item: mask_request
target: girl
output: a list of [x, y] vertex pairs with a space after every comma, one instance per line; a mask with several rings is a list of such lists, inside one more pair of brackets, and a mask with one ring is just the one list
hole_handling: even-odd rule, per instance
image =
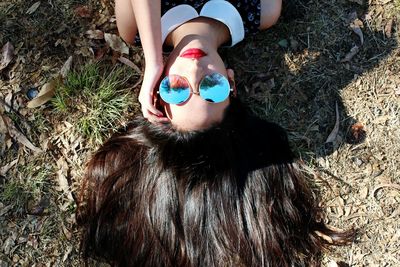
[[[89, 162], [82, 183], [77, 212], [77, 221], [82, 230], [82, 249], [84, 257], [100, 258], [115, 266], [217, 267], [222, 266], [275, 266], [319, 266], [321, 252], [330, 245], [341, 245], [352, 241], [353, 231], [339, 232], [331, 230], [323, 221], [323, 214], [301, 168], [301, 164], [296, 163], [290, 149], [285, 131], [276, 124], [269, 123], [250, 115], [235, 96], [234, 76], [232, 70], [227, 70], [217, 52], [218, 47], [224, 44], [234, 45], [254, 30], [267, 28], [276, 22], [280, 9], [280, 0], [247, 1], [180, 1], [175, 3], [145, 0], [117, 0], [117, 16], [120, 33], [128, 41], [133, 42], [136, 33], [135, 20], [140, 33], [146, 59], [146, 72], [140, 95], [144, 117], [134, 121], [125, 129], [115, 134], [97, 151]], [[162, 43], [175, 47], [165, 65], [162, 64], [161, 51]], [[167, 124], [150, 124], [167, 120], [172, 122]], [[163, 111], [167, 118], [162, 117], [156, 107]], [[153, 95], [159, 100], [153, 104]]]
[[[201, 129], [221, 120], [223, 111], [229, 103], [229, 98], [216, 105], [202, 100], [198, 94], [201, 81], [207, 74], [218, 73], [233, 81], [233, 71], [226, 70], [217, 50], [221, 45], [233, 46], [242, 40], [245, 36], [270, 27], [278, 20], [281, 9], [281, 0], [182, 0], [171, 1], [149, 0], [116, 0], [116, 15], [118, 29], [121, 37], [129, 43], [133, 43], [138, 31], [144, 51], [146, 65], [144, 78], [139, 96], [143, 114], [150, 122], [166, 122], [171, 121], [174, 125], [183, 129]], [[185, 85], [191, 89], [191, 97], [179, 105], [168, 105], [162, 110], [158, 110], [154, 105], [157, 83], [163, 75], [177, 75], [185, 77]], [[163, 45], [172, 46], [173, 50], [166, 65], [163, 65], [162, 50]]]

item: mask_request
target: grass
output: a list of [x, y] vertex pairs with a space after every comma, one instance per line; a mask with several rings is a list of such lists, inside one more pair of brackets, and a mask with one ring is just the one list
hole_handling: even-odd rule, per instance
[[[298, 157], [304, 161], [306, 170], [312, 178], [317, 173], [315, 188], [323, 197], [322, 202], [327, 208], [327, 221], [337, 227], [346, 228], [353, 226], [365, 231], [359, 242], [327, 256], [328, 261], [345, 262], [350, 266], [399, 266], [398, 221], [399, 193], [395, 186], [400, 180], [399, 157], [399, 96], [393, 92], [398, 89], [399, 57], [399, 36], [400, 0], [386, 1], [364, 1], [363, 7], [352, 1], [322, 1], [311, 1], [304, 8], [304, 17], [286, 22], [280, 22], [271, 29], [250, 38], [233, 49], [227, 49], [223, 57], [235, 71], [240, 95], [253, 112], [288, 129], [289, 138]], [[77, 253], [78, 244], [73, 215], [73, 202], [68, 206], [66, 195], [57, 191], [53, 178], [56, 168], [53, 156], [39, 158], [14, 140], [13, 145], [0, 155], [0, 167], [18, 157], [18, 162], [4, 177], [0, 177], [0, 209], [12, 205], [12, 209], [0, 217], [0, 244], [4, 245], [9, 236], [15, 235], [15, 246], [9, 255], [0, 250], [0, 266], [4, 262], [10, 266], [52, 265], [57, 266], [82, 266]], [[131, 100], [134, 108], [140, 105], [132, 100], [126, 85], [136, 84], [138, 76], [133, 77], [131, 71], [120, 66], [106, 68], [103, 63], [85, 65], [72, 71], [59, 87], [51, 105], [33, 110], [34, 119], [27, 122], [13, 113], [7, 114], [18, 128], [37, 146], [41, 133], [49, 135], [49, 145], [46, 154], [67, 159], [72, 189], [76, 188], [82, 176], [79, 169], [96, 148], [89, 141], [97, 142], [118, 126], [131, 110]], [[78, 19], [74, 13], [74, 6], [95, 3], [91, 0], [61, 0], [43, 1], [35, 14], [27, 15], [26, 11], [35, 1], [10, 0], [0, 2], [0, 24], [4, 30], [0, 36], [0, 45], [10, 40], [18, 50], [17, 56], [24, 59], [23, 64], [14, 59], [10, 66], [13, 70], [10, 81], [6, 71], [1, 73], [0, 96], [5, 97], [18, 83], [22, 98], [25, 89], [40, 83], [58, 72], [68, 56], [82, 54], [84, 49], [100, 43], [85, 38], [84, 32], [93, 27], [102, 31], [115, 33], [115, 22], [97, 22], [108, 13], [97, 3], [91, 19]], [[352, 61], [344, 64], [339, 61], [359, 39], [349, 27], [348, 16], [356, 10], [363, 23], [364, 45]], [[343, 141], [351, 121], [360, 122], [365, 126], [367, 137], [362, 144], [348, 144]], [[324, 143], [335, 123], [335, 102], [339, 103], [340, 123], [339, 140], [334, 148], [326, 147]], [[44, 216], [26, 215], [24, 211], [32, 205], [36, 205], [42, 197], [49, 198], [50, 203]], [[277, 44], [283, 39], [296, 41], [299, 45], [283, 49]], [[392, 39], [384, 35], [385, 27], [393, 17]], [[140, 66], [141, 55], [138, 49], [130, 57]], [[68, 247], [73, 247], [74, 251], [63, 260]], [[73, 125], [74, 133], [68, 131], [65, 121]], [[77, 133], [85, 137], [76, 143]], [[72, 234], [69, 238], [63, 231], [64, 227]], [[275, 86], [268, 83], [273, 77]], [[42, 166], [54, 165], [51, 170]], [[18, 111], [26, 111], [22, 105]]]
[[40, 165], [36, 165], [37, 162], [33, 161], [28, 163], [27, 165], [21, 164], [18, 165], [18, 169], [16, 173], [17, 177], [12, 177], [6, 180], [0, 188], [0, 202], [7, 204], [13, 204], [16, 213], [21, 214], [25, 212], [30, 201], [35, 202], [39, 201], [39, 200], [47, 190], [50, 184], [49, 176], [52, 174], [52, 170]]
[[67, 120], [75, 125], [75, 130], [94, 143], [101, 143], [109, 131], [117, 128], [121, 123], [121, 119], [123, 115], [133, 103], [133, 99], [130, 93], [124, 86], [133, 75], [132, 71], [125, 67], [104, 68], [99, 64], [86, 64], [82, 69], [71, 72], [66, 78], [65, 82], [57, 88], [55, 96], [52, 101], [55, 114], [61, 116], [68, 116]]
[[395, 7], [397, 11], [400, 11], [400, 0], [395, 0], [394, 3]]
[[[32, 43], [39, 44], [39, 42], [46, 53], [55, 54], [64, 53], [60, 46], [55, 47], [53, 44], [58, 40], [59, 33], [68, 34], [74, 34], [80, 25], [73, 11], [73, 7], [88, 3], [90, 0], [79, 0], [65, 1], [61, 0], [43, 1], [33, 14], [26, 14], [26, 12], [36, 1], [9, 0], [0, 2], [0, 25], [2, 25], [2, 34], [0, 34], [0, 44], [4, 44], [9, 40], [15, 45], [23, 40], [24, 44], [21, 50], [30, 50]], [[66, 23], [67, 21], [72, 21], [68, 26]], [[18, 15], [22, 11], [23, 15]], [[52, 44], [50, 46], [46, 44]]]
[[[13, 255], [13, 260], [18, 260], [21, 266], [30, 266], [29, 262], [40, 260], [45, 261], [51, 261], [57, 251], [55, 247], [61, 243], [65, 246], [71, 243], [70, 237], [66, 237], [65, 233], [60, 229], [66, 229], [67, 221], [71, 218], [73, 211], [71, 207], [64, 211], [60, 209], [64, 198], [59, 193], [54, 190], [55, 183], [54, 182], [55, 171], [54, 167], [49, 168], [42, 163], [46, 161], [49, 162], [49, 157], [38, 157], [33, 157], [27, 162], [19, 162], [16, 169], [0, 186], [0, 203], [5, 206], [12, 205], [12, 211], [6, 216], [7, 220], [0, 220], [0, 228], [5, 226], [6, 221], [10, 225], [14, 225], [7, 230], [10, 230], [9, 234], [19, 238], [18, 241], [23, 243], [12, 245], [25, 248], [22, 254], [17, 248]], [[31, 249], [41, 243], [41, 249]], [[0, 256], [0, 263], [4, 259]], [[25, 222], [20, 224], [21, 219]], [[6, 260], [5, 263], [10, 262]]]

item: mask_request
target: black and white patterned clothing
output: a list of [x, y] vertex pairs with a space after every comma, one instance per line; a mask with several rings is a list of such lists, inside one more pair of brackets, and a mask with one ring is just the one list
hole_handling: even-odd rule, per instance
[[163, 43], [169, 32], [170, 32], [180, 25], [194, 18], [201, 16], [212, 18], [220, 21], [226, 25], [229, 29], [231, 34], [232, 46], [241, 41], [247, 35], [258, 32], [260, 24], [260, 19], [261, 5], [260, 0], [164, 0], [161, 1], [162, 29]]

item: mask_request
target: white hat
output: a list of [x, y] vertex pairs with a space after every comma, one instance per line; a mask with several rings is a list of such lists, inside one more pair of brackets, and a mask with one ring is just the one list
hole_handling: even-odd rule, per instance
[[170, 32], [186, 22], [191, 20], [200, 16], [215, 19], [225, 24], [229, 29], [231, 36], [231, 46], [233, 46], [244, 39], [244, 27], [242, 18], [236, 8], [230, 3], [224, 0], [209, 0], [202, 8], [200, 14], [191, 6], [186, 4], [179, 5], [170, 9], [161, 17], [162, 42], [164, 42]]

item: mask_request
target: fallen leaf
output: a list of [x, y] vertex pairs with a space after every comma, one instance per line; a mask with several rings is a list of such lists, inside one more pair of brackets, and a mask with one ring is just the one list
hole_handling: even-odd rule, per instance
[[362, 46], [364, 42], [364, 40], [363, 33], [360, 26], [355, 24], [351, 24], [350, 26], [354, 33], [356, 33], [360, 39], [360, 42]]
[[119, 61], [124, 64], [130, 67], [136, 71], [136, 73], [141, 73], [141, 71], [139, 67], [130, 60], [126, 58], [121, 56], [121, 57], [118, 58], [118, 62]]
[[393, 18], [391, 18], [387, 23], [384, 30], [385, 32], [386, 37], [391, 38], [392, 36], [392, 30], [393, 22]]
[[340, 62], [342, 63], [351, 61], [351, 60], [359, 51], [359, 46], [355, 45], [355, 46], [351, 48], [351, 49]]
[[70, 240], [72, 238], [72, 234], [67, 228], [64, 224], [63, 222], [62, 224], [62, 228], [64, 235], [67, 239], [68, 240]]
[[[73, 250], [73, 247], [71, 246], [69, 246], [63, 257], [62, 261], [63, 263], [68, 259], [70, 255]], [[70, 234], [71, 236], [72, 238], [72, 234]], [[68, 241], [70, 239], [69, 237]]]
[[375, 118], [372, 122], [374, 124], [386, 124], [386, 122], [392, 117], [388, 115], [382, 115], [384, 116], [379, 116]]
[[30, 15], [31, 14], [32, 14], [37, 10], [41, 3], [40, 1], [36, 2], [26, 11], [26, 14]]
[[0, 217], [1, 217], [10, 211], [14, 206], [14, 204], [10, 204], [10, 205], [3, 207], [0, 208]]
[[343, 198], [339, 196], [339, 198], [338, 196], [335, 202], [336, 202], [336, 207], [337, 213], [339, 217], [343, 216], [345, 213], [344, 209], [345, 207], [345, 203]]
[[361, 199], [366, 199], [368, 197], [369, 189], [367, 186], [365, 186], [360, 190], [359, 194]]
[[38, 216], [42, 216], [47, 214], [46, 209], [49, 207], [50, 203], [49, 199], [45, 198], [41, 198], [39, 202], [34, 206], [30, 208], [29, 209], [27, 213], [28, 214]]
[[4, 166], [0, 168], [0, 174], [1, 176], [5, 176], [5, 175], [18, 161], [18, 159], [16, 159], [12, 161]]
[[116, 51], [112, 49], [111, 50], [112, 53], [111, 57], [111, 61], [113, 65], [115, 65], [121, 55], [121, 53]]
[[83, 5], [81, 6], [77, 6], [74, 10], [75, 14], [79, 17], [84, 18], [90, 18], [92, 15], [91, 8], [90, 10], [89, 6]]
[[40, 145], [43, 151], [47, 151], [47, 150], [51, 144], [50, 141], [49, 135], [45, 132], [42, 132], [40, 135], [39, 139], [40, 141]]
[[9, 42], [8, 42], [3, 46], [2, 51], [2, 57], [0, 63], [0, 71], [6, 68], [12, 60], [12, 59], [14, 55], [14, 49], [13, 45]]
[[12, 232], [12, 234], [6, 239], [2, 245], [2, 249], [5, 254], [7, 255], [11, 252], [13, 247], [14, 247], [17, 236], [18, 235], [14, 232]]
[[15, 140], [22, 144], [36, 153], [42, 152], [42, 150], [35, 146], [30, 142], [28, 138], [19, 131], [17, 129], [14, 125], [11, 119], [9, 118], [5, 115], [1, 115], [8, 129], [9, 135]]
[[375, 187], [371, 193], [371, 195], [375, 197], [376, 199], [376, 195], [377, 191], [378, 191], [384, 188], [388, 188], [398, 190], [400, 193], [400, 184], [388, 183], [390, 184], [382, 184]]
[[337, 263], [335, 262], [337, 261], [332, 260], [331, 259], [327, 265], [327, 267], [339, 267]]
[[106, 42], [112, 49], [113, 50], [118, 52], [122, 54], [129, 54], [129, 47], [124, 43], [120, 37], [114, 34], [104, 33], [104, 38]]
[[7, 149], [10, 149], [13, 144], [12, 138], [10, 137], [9, 137], [5, 139], [5, 145]]
[[40, 106], [44, 104], [50, 100], [54, 95], [56, 86], [57, 86], [58, 80], [57, 78], [53, 78], [51, 81], [43, 85], [39, 93], [35, 98], [28, 102], [27, 107], [30, 108], [35, 108]]
[[352, 210], [352, 207], [350, 206], [345, 206], [344, 209], [345, 213], [344, 216], [347, 217], [351, 214]]
[[69, 200], [73, 200], [73, 199], [70, 187], [68, 181], [67, 177], [69, 168], [67, 163], [63, 157], [60, 157], [56, 164], [58, 168], [57, 175], [58, 180], [57, 178], [58, 188], [57, 186], [56, 190], [62, 192], [67, 196]]
[[103, 13], [100, 13], [98, 17], [96, 17], [95, 25], [98, 27], [100, 27], [104, 24], [109, 21], [110, 17], [110, 16]]
[[271, 89], [275, 88], [276, 84], [275, 83], [274, 78], [272, 78], [268, 80], [265, 85], [267, 90], [273, 90]]
[[332, 131], [329, 135], [325, 143], [334, 142], [336, 140], [339, 130], [340, 121], [339, 118], [339, 114], [338, 105], [336, 101], [335, 105], [336, 117], [336, 121], [334, 127]]
[[5, 102], [5, 110], [6, 112], [10, 112], [12, 108], [12, 100], [13, 96], [12, 92], [9, 92], [5, 98], [4, 100]]
[[64, 64], [60, 71], [60, 73], [63, 79], [64, 78], [67, 76], [71, 69], [73, 57], [71, 55]]
[[8, 130], [6, 125], [2, 117], [0, 117], [0, 134], [4, 134], [8, 133]]
[[100, 40], [104, 39], [104, 32], [100, 30], [89, 30], [85, 32], [86, 37], [90, 39]]
[[100, 48], [92, 47], [90, 48], [92, 52], [95, 59], [97, 60], [101, 60], [106, 54], [109, 50], [109, 47], [105, 45], [106, 46], [98, 47]]
[[347, 22], [350, 23], [359, 17], [358, 16], [358, 15], [356, 11], [352, 11], [354, 12], [349, 13], [346, 19]]

